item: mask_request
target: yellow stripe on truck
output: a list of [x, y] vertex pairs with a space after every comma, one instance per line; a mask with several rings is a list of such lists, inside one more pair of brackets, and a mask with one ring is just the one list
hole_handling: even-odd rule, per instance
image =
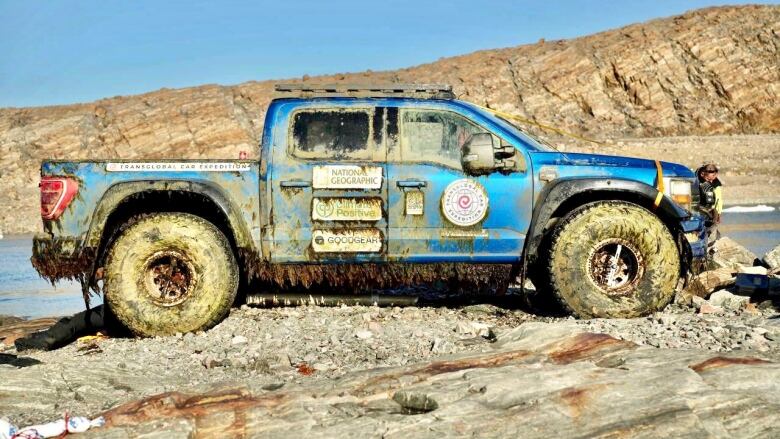
[[663, 173], [661, 164], [659, 160], [655, 160], [656, 170], [657, 168], [656, 186], [658, 193], [655, 199], [654, 204], [654, 208], [658, 207], [663, 197], [664, 188], [663, 179]]

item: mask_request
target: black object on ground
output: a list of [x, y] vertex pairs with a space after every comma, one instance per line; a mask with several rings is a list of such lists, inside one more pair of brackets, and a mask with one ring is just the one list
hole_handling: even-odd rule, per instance
[[68, 344], [83, 335], [86, 335], [104, 327], [104, 317], [103, 306], [101, 305], [90, 310], [86, 310], [69, 317], [65, 317], [61, 319], [47, 330], [34, 333], [15, 341], [15, 346], [18, 352], [31, 349], [52, 350]]

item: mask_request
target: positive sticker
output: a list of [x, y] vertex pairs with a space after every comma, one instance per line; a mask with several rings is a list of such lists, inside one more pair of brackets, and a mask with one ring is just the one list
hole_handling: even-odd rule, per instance
[[467, 179], [460, 179], [449, 184], [445, 190], [441, 200], [442, 211], [446, 219], [454, 225], [465, 227], [475, 225], [484, 219], [487, 213], [489, 201], [485, 190], [478, 182]]
[[379, 221], [382, 217], [382, 200], [379, 198], [365, 198], [361, 197], [351, 198], [325, 198], [315, 197], [313, 200], [312, 215], [312, 219], [324, 221]]

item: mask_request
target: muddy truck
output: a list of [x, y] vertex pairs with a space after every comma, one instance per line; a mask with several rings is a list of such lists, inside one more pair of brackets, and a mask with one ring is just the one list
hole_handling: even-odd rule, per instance
[[437, 85], [343, 86], [291, 85], [276, 85], [276, 95], [268, 107], [258, 160], [50, 161], [42, 162], [40, 189], [44, 233], [34, 237], [32, 263], [41, 276], [53, 282], [68, 277], [104, 294], [104, 301], [114, 315], [136, 335], [151, 336], [201, 330], [220, 322], [237, 299], [239, 286], [259, 285], [284, 291], [291, 287], [325, 291], [431, 284], [501, 290], [510, 282], [529, 278], [541, 293], [557, 299], [571, 312], [580, 317], [627, 317], [644, 315], [665, 307], [705, 255], [704, 219], [697, 213], [698, 189], [694, 173], [682, 165], [644, 159], [560, 152], [516, 127], [499, 113], [455, 98], [450, 87]]

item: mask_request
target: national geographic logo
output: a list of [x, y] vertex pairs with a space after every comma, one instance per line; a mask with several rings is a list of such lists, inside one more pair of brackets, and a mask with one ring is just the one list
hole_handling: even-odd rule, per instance
[[370, 175], [366, 169], [358, 168], [345, 168], [343, 169], [336, 169], [332, 170], [329, 180], [330, 185], [334, 187], [342, 187], [346, 186], [353, 187], [374, 187], [381, 186], [381, 175]]
[[382, 185], [383, 174], [382, 167], [376, 166], [336, 165], [329, 165], [327, 166], [315, 166], [313, 169], [313, 187], [316, 189], [380, 189]]

